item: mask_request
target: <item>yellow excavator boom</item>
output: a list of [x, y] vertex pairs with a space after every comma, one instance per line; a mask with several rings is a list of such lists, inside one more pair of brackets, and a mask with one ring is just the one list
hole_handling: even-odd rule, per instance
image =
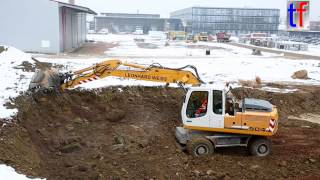
[[[124, 78], [141, 80], [148, 81], [170, 83], [175, 83], [183, 85], [185, 84], [198, 85], [203, 83], [201, 80], [195, 67], [190, 65], [180, 68], [175, 69], [171, 68], [164, 67], [158, 64], [153, 64], [149, 66], [145, 66], [134, 64], [124, 63], [119, 60], [109, 60], [97, 64], [93, 66], [76, 71], [74, 73], [58, 74], [53, 75], [52, 72], [48, 78], [33, 78], [28, 89], [32, 89], [34, 87], [42, 87], [46, 88], [50, 87], [59, 88], [63, 90], [70, 88], [74, 88], [75, 86], [96, 80], [108, 77], [110, 76]], [[186, 70], [186, 68], [190, 68], [194, 70], [195, 74], [190, 71]], [[50, 83], [48, 84], [44, 84], [42, 79], [48, 79], [45, 81]], [[36, 74], [35, 77], [40, 76]], [[43, 74], [49, 74], [47, 73], [40, 73]]]

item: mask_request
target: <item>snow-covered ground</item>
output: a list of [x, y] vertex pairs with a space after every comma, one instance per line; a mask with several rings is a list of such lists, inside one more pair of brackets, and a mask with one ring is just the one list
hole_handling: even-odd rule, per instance
[[[167, 40], [156, 40], [144, 35], [110, 35], [88, 35], [88, 39], [113, 43], [118, 42], [119, 46], [111, 49], [105, 53], [108, 58], [104, 59], [100, 57], [98, 58], [87, 57], [71, 58], [67, 57], [63, 58], [52, 58], [44, 56], [38, 58], [40, 61], [64, 65], [64, 71], [77, 70], [105, 60], [117, 58], [123, 61], [145, 65], [147, 66], [153, 63], [159, 63], [163, 66], [174, 68], [178, 68], [190, 64], [196, 66], [203, 81], [208, 82], [222, 83], [229, 82], [238, 82], [239, 79], [244, 80], [253, 80], [257, 75], [261, 78], [263, 82], [270, 82], [312, 85], [320, 85], [320, 61], [316, 60], [295, 60], [287, 59], [280, 55], [268, 53], [263, 53], [263, 56], [257, 56], [251, 55], [251, 50], [232, 46], [227, 44], [201, 42], [194, 44], [188, 44], [184, 42], [169, 42], [170, 46], [165, 46]], [[27, 90], [32, 73], [24, 72], [20, 69], [13, 69], [25, 61], [34, 63], [30, 54], [26, 54], [14, 48], [10, 47], [8, 50], [0, 54], [0, 73], [3, 83], [0, 84], [0, 118], [6, 118], [14, 114], [17, 110], [8, 110], [3, 106], [10, 98], [19, 95], [19, 92]], [[163, 83], [157, 83], [132, 80], [126, 80], [114, 77], [111, 77], [82, 85], [82, 87], [89, 88], [96, 88], [113, 85], [144, 85], [148, 86], [157, 85], [163, 85]], [[147, 43], [155, 44], [159, 47], [155, 49], [139, 48], [134, 41], [135, 38], [144, 38]], [[309, 74], [310, 80], [304, 80], [292, 79], [291, 77], [294, 72], [305, 68]], [[205, 50], [211, 48], [211, 56], [205, 55]], [[193, 46], [193, 48], [188, 48], [188, 46]]]
[[18, 67], [25, 61], [26, 62], [33, 63], [33, 60], [31, 60], [31, 55], [25, 53], [19, 50], [12, 47], [8, 47], [7, 51], [0, 53], [0, 75], [1, 79], [0, 88], [0, 118], [5, 118], [9, 117], [15, 113], [17, 109], [5, 109], [4, 105], [9, 99], [10, 97], [14, 97], [18, 96], [20, 92], [27, 90], [29, 81], [33, 74], [29, 72], [25, 72]]
[[[31, 178], [26, 177], [25, 175], [19, 174], [11, 167], [4, 165], [0, 165], [0, 179], [7, 180], [30, 180]], [[32, 179], [34, 180], [41, 180], [39, 179]]]
[[311, 54], [311, 55], [315, 55], [320, 56], [320, 45], [309, 45], [308, 50], [307, 52]]
[[[120, 46], [114, 48], [105, 53], [112, 58], [120, 58], [121, 60], [148, 65], [154, 63], [159, 63], [164, 66], [173, 67], [180, 67], [189, 64], [195, 65], [200, 73], [202, 79], [207, 82], [214, 81], [238, 81], [239, 79], [248, 80], [253, 79], [258, 75], [263, 81], [272, 82], [284, 82], [306, 84], [320, 84], [320, 61], [316, 60], [295, 60], [287, 59], [280, 55], [268, 53], [263, 53], [263, 56], [257, 56], [251, 55], [252, 51], [248, 49], [241, 48], [225, 44], [215, 43], [207, 43], [203, 42], [195, 44], [187, 44], [183, 42], [169, 42], [171, 46], [165, 47], [163, 41], [154, 42], [146, 36], [144, 38], [153, 43], [159, 44], [160, 48], [156, 49], [143, 49], [137, 47], [133, 40], [135, 36], [127, 35], [109, 35], [102, 38], [91, 34], [88, 38], [110, 42], [119, 42]], [[291, 77], [294, 72], [305, 68], [309, 74], [310, 80], [302, 80], [292, 79]], [[195, 48], [187, 48], [188, 45], [199, 45], [211, 47], [211, 56], [205, 56], [205, 49]]]

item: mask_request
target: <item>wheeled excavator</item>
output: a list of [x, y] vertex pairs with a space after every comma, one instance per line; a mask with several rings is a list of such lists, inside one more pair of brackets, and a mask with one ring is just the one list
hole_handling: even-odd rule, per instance
[[[277, 108], [268, 101], [256, 99], [248, 98], [241, 100], [236, 100], [230, 91], [230, 86], [206, 85], [200, 78], [197, 69], [191, 65], [176, 69], [164, 67], [159, 64], [153, 64], [149, 66], [145, 66], [134, 64], [124, 63], [119, 60], [109, 60], [97, 64], [74, 72], [65, 73], [61, 73], [52, 70], [46, 71], [39, 71], [35, 73], [29, 86], [29, 90], [48, 89], [52, 89], [62, 91], [74, 88], [79, 85], [111, 76], [123, 78], [168, 83], [176, 83], [182, 86], [187, 84], [194, 85], [188, 88], [182, 105], [181, 114], [183, 125], [182, 127], [176, 127], [175, 134], [178, 144], [194, 156], [205, 156], [213, 153], [216, 148], [223, 147], [240, 146], [247, 147], [251, 154], [257, 156], [267, 156], [271, 151], [271, 142], [267, 137], [272, 136], [277, 132], [279, 119]], [[185, 69], [192, 69], [194, 73]]]

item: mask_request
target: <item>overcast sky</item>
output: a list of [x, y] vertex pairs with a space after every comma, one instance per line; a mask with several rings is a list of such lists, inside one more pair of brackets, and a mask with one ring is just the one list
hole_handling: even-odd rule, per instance
[[[180, 9], [195, 6], [223, 7], [240, 7], [263, 8], [276, 8], [281, 9], [281, 17], [286, 17], [286, 8], [287, 0], [75, 0], [76, 4], [88, 7], [95, 11], [99, 13], [103, 12], [134, 13], [151, 13], [159, 14], [163, 17], [169, 17], [170, 12]], [[311, 8], [310, 12], [311, 20], [320, 20], [320, 0], [310, 0]], [[59, 0], [61, 1], [68, 2], [68, 0]]]

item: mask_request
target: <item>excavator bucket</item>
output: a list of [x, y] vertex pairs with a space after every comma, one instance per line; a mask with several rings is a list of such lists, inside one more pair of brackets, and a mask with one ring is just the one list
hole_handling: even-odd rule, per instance
[[29, 86], [29, 90], [33, 91], [39, 89], [51, 89], [58, 90], [63, 80], [61, 79], [61, 75], [57, 70], [53, 69], [47, 70], [40, 70], [36, 71], [32, 78], [30, 83]]

